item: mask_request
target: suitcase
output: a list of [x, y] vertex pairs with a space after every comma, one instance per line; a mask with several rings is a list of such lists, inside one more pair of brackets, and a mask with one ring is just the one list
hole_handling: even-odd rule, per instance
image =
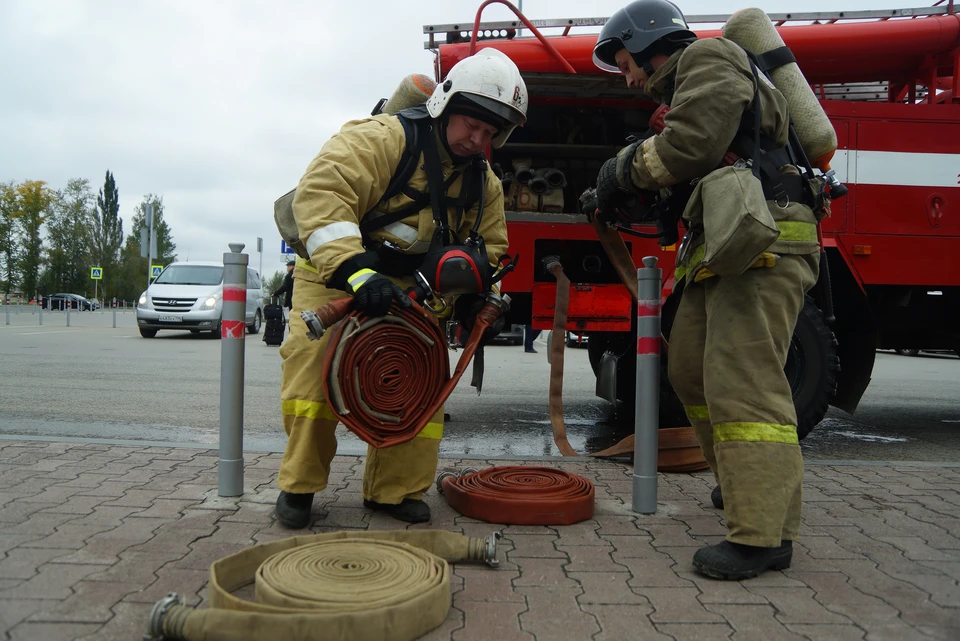
[[272, 303], [263, 307], [265, 320], [263, 340], [267, 345], [278, 346], [282, 343], [284, 336], [286, 322], [283, 315], [283, 307], [279, 304]]

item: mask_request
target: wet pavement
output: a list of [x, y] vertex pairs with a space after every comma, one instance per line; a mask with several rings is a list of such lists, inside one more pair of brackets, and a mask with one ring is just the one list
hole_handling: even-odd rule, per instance
[[[613, 462], [545, 457], [538, 460], [501, 461], [496, 464], [549, 465], [583, 475], [596, 485], [595, 517], [572, 526], [514, 526], [484, 523], [459, 515], [433, 490], [426, 495], [434, 520], [408, 529], [443, 529], [480, 537], [501, 530], [498, 569], [466, 564], [454, 565], [450, 609], [444, 623], [422, 639], [466, 641], [671, 639], [676, 640], [896, 640], [960, 638], [960, 466], [953, 464], [820, 463], [808, 465], [804, 485], [804, 527], [790, 569], [739, 582], [717, 582], [693, 574], [690, 559], [697, 548], [723, 539], [722, 513], [710, 505], [711, 478], [704, 474], [660, 474], [658, 513], [640, 516], [631, 512], [632, 467]], [[8, 437], [0, 442], [0, 627], [10, 640], [140, 640], [153, 604], [172, 590], [184, 596], [189, 606], [205, 607], [208, 566], [216, 559], [249, 546], [291, 536], [272, 517], [279, 453], [246, 452], [244, 496], [230, 500], [217, 497], [217, 452], [209, 449], [96, 442], [32, 441]], [[311, 532], [394, 529], [405, 525], [361, 507], [362, 456], [338, 456], [334, 461], [328, 489], [316, 497]], [[488, 459], [443, 459], [438, 471], [488, 466]]]

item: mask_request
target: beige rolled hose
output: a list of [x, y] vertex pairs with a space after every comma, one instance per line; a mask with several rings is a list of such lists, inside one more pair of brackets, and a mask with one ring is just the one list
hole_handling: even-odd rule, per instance
[[[179, 605], [179, 597], [173, 593], [154, 607], [145, 639], [195, 641], [274, 641], [410, 641], [440, 625], [446, 618], [450, 605], [450, 561], [484, 561], [495, 567], [495, 536], [482, 539], [444, 531], [362, 531], [294, 537], [248, 548], [212, 563], [209, 586], [209, 608], [199, 610]], [[232, 594], [253, 582], [257, 601], [247, 601]]]

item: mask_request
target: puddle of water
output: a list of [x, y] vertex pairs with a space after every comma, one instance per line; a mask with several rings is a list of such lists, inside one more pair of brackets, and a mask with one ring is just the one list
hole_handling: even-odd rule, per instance
[[883, 436], [866, 434], [862, 434], [854, 432], [840, 431], [835, 431], [831, 433], [841, 436], [844, 436], [852, 439], [875, 443], [898, 443], [907, 442], [908, 439], [904, 438], [885, 437]]

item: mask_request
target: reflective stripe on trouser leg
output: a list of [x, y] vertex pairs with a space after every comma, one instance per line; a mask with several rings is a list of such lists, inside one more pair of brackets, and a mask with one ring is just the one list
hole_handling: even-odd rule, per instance
[[379, 503], [398, 504], [405, 498], [418, 499], [433, 485], [437, 467], [439, 446], [443, 430], [444, 411], [442, 406], [432, 419], [416, 437], [405, 443], [396, 446], [380, 449], [369, 447], [363, 481], [363, 498], [373, 500]]
[[311, 342], [306, 336], [306, 327], [300, 315], [303, 309], [315, 309], [331, 301], [345, 296], [344, 292], [329, 289], [319, 283], [297, 276], [304, 273], [295, 268], [294, 274], [293, 307], [290, 314], [290, 332], [279, 351], [282, 358], [281, 407], [284, 427], [288, 438], [278, 477], [278, 486], [285, 491], [299, 493], [317, 492], [326, 488], [331, 462], [336, 453], [335, 429], [337, 421], [326, 402], [323, 392], [321, 374], [324, 351], [329, 339], [325, 337]]
[[779, 545], [784, 538], [795, 537], [799, 528], [803, 463], [796, 432], [796, 417], [790, 387], [783, 370], [794, 328], [804, 300], [804, 293], [817, 281], [817, 255], [782, 255], [773, 268], [749, 271], [733, 279], [713, 278], [703, 281], [707, 319], [704, 359], [704, 389], [714, 428], [715, 451], [724, 501], [728, 541], [749, 545], [771, 547]]

